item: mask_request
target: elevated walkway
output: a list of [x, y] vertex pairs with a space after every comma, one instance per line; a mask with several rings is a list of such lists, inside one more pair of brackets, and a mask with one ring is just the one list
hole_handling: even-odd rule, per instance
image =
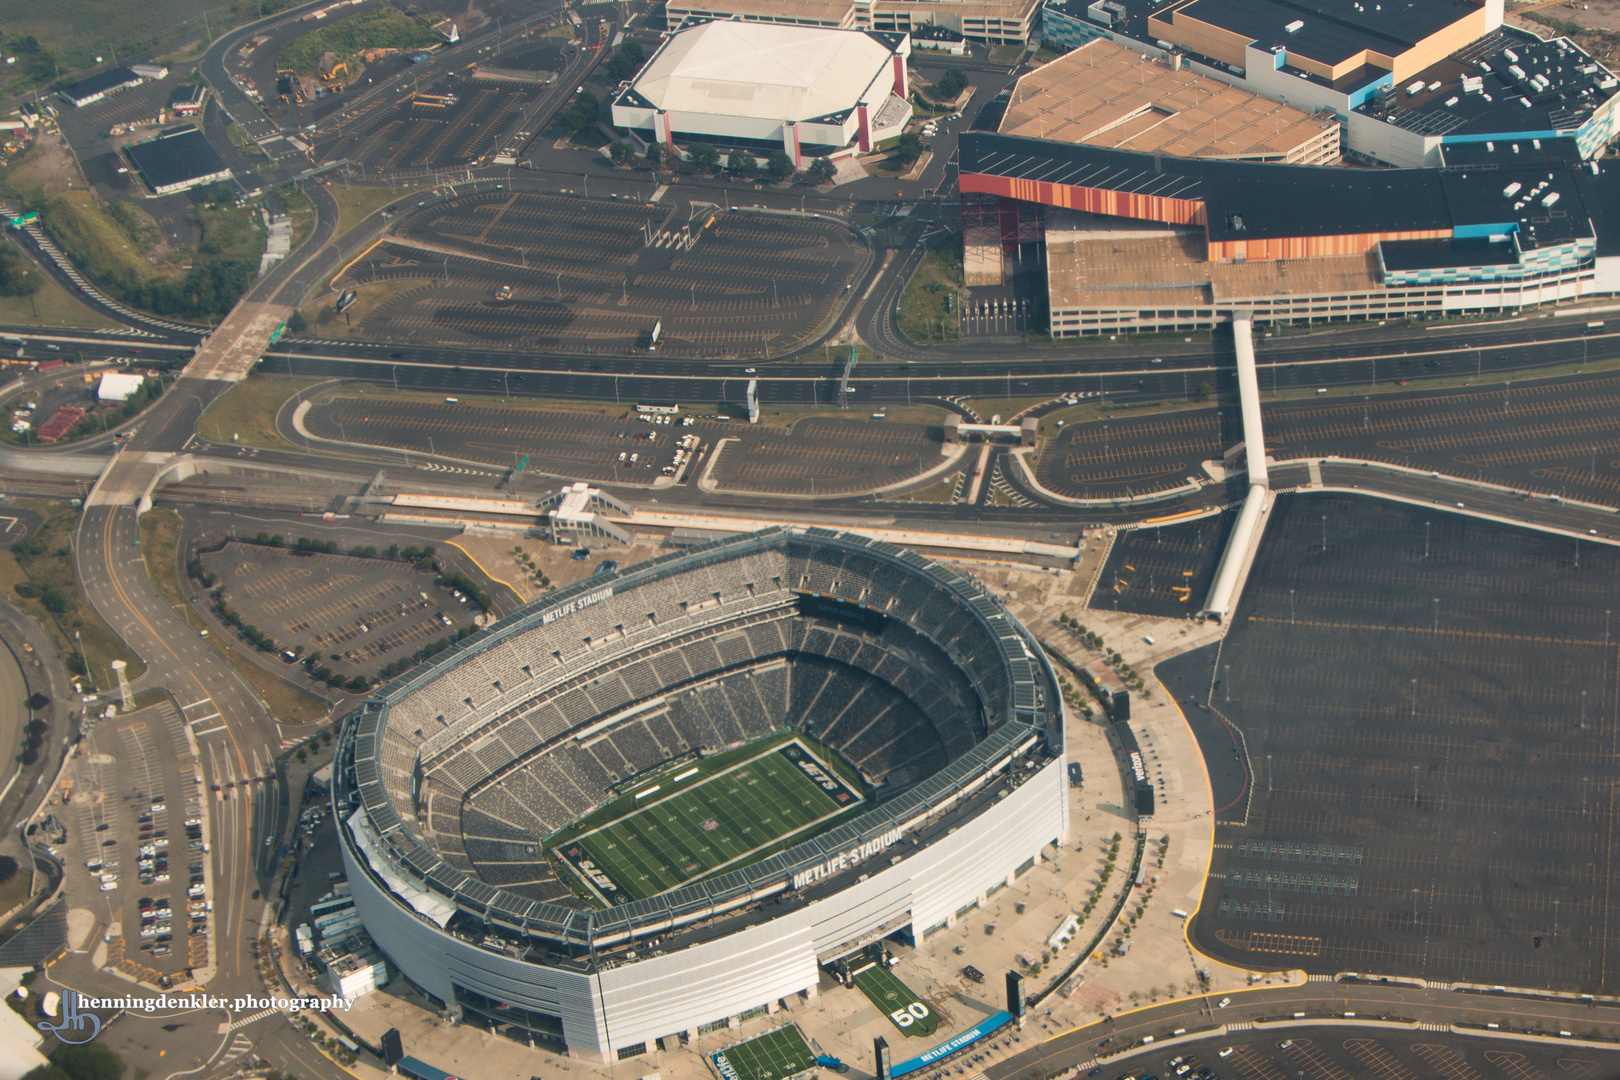
[[1249, 480], [1249, 489], [1236, 525], [1232, 532], [1201, 614], [1222, 622], [1228, 619], [1236, 605], [1256, 552], [1274, 497], [1269, 485], [1252, 331], [1252, 318], [1245, 312], [1234, 316], [1233, 327], [1241, 412], [1244, 430], [1244, 451]]

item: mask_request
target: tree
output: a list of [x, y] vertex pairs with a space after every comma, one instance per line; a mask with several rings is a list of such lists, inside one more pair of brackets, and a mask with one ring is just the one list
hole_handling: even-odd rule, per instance
[[733, 149], [726, 159], [726, 168], [733, 176], [748, 179], [756, 175], [758, 170], [758, 162], [752, 155], [740, 149]]
[[953, 66], [945, 71], [935, 85], [933, 96], [936, 101], [952, 101], [968, 86], [968, 78], [966, 73], [962, 68]]
[[639, 69], [645, 58], [645, 51], [639, 42], [633, 39], [625, 39], [606, 64], [607, 72], [616, 80], [626, 80]]
[[667, 147], [661, 143], [654, 142], [648, 145], [644, 156], [647, 166], [656, 174], [668, 164], [669, 154]]
[[577, 92], [567, 106], [559, 113], [559, 121], [564, 130], [570, 135], [576, 135], [593, 125], [599, 117], [600, 106], [598, 99], [590, 92], [581, 90]]
[[614, 164], [621, 167], [629, 164], [634, 155], [634, 150], [630, 143], [622, 140], [618, 140], [609, 145], [609, 154]]
[[721, 159], [720, 151], [712, 145], [704, 143], [694, 143], [689, 148], [690, 159], [693, 165], [701, 171], [713, 172], [719, 167]]
[[807, 171], [811, 180], [818, 185], [824, 185], [830, 183], [836, 175], [837, 169], [830, 159], [825, 157], [821, 157], [814, 160]]
[[767, 159], [766, 169], [770, 177], [777, 182], [782, 182], [792, 177], [798, 172], [794, 161], [784, 150], [778, 149], [771, 152]]
[[28, 706], [30, 710], [35, 711], [43, 710], [50, 702], [50, 698], [42, 692], [35, 692], [28, 700]]
[[38, 291], [43, 286], [43, 276], [32, 268], [24, 257], [8, 246], [0, 247], [0, 296], [28, 296]]
[[295, 333], [303, 332], [308, 329], [308, 325], [307, 321], [300, 311], [295, 309], [286, 322], [289, 330]]
[[125, 1063], [114, 1050], [99, 1041], [84, 1044], [64, 1046], [58, 1049], [52, 1057], [52, 1063], [73, 1080], [120, 1080], [126, 1069]]
[[893, 155], [900, 164], [908, 166], [916, 162], [923, 152], [923, 146], [920, 138], [916, 132], [905, 132], [900, 136], [895, 145]]
[[1195, 388], [1194, 395], [1195, 400], [1199, 402], [1204, 402], [1209, 400], [1214, 388], [1206, 381], [1201, 383]]

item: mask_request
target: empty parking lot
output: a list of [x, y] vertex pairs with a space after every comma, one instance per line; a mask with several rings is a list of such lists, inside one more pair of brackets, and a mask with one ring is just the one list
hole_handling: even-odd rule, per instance
[[1227, 812], [1217, 830], [1214, 866], [1193, 928], [1202, 949], [1243, 966], [1345, 971], [1606, 993], [1613, 990], [1620, 965], [1612, 892], [1616, 852], [1613, 762], [1620, 557], [1607, 547], [1359, 497], [1284, 495], [1279, 501], [1229, 635], [1205, 678], [1180, 679], [1198, 705], [1209, 704], [1243, 730], [1253, 782], [1248, 802]]
[[659, 326], [658, 352], [669, 355], [738, 356], [774, 355], [806, 343], [841, 306], [869, 255], [859, 238], [841, 224], [825, 218], [731, 212], [701, 205], [692, 207], [497, 191], [422, 207], [396, 225], [393, 239], [377, 246], [350, 267], [338, 286], [417, 281], [419, 286], [381, 303], [364, 318], [364, 334], [386, 340], [472, 342], [617, 353], [648, 350], [653, 326]]

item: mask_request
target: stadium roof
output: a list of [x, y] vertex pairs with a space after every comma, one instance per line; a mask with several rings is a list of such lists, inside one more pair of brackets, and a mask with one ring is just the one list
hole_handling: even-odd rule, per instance
[[806, 120], [852, 109], [894, 53], [884, 36], [861, 31], [723, 21], [702, 24], [673, 34], [655, 54], [631, 87], [654, 107], [673, 113], [703, 113], [776, 120]]
[[1003, 133], [1193, 157], [1282, 157], [1319, 138], [1327, 125], [1337, 126], [1337, 120], [1321, 121], [1299, 110], [1185, 69], [1177, 70], [1106, 39], [1096, 39], [1020, 78], [999, 128]]
[[[1353, 0], [1194, 0], [1176, 9], [1176, 13], [1249, 37], [1263, 48], [1279, 45], [1324, 64], [1337, 64], [1369, 49], [1384, 55], [1397, 56], [1476, 9], [1473, 3], [1455, 3], [1450, 0], [1413, 0], [1378, 3]], [[1287, 28], [1297, 22], [1303, 23], [1291, 31]], [[1168, 12], [1155, 16], [1167, 20]]]
[[214, 178], [228, 171], [221, 157], [197, 128], [188, 126], [166, 132], [157, 138], [130, 146], [127, 151], [129, 156], [153, 190], [159, 192], [206, 178]]

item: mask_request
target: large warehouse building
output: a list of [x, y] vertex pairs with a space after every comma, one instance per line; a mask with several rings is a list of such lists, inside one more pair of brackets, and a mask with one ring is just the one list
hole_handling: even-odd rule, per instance
[[1318, 322], [1481, 313], [1620, 291], [1620, 171], [1603, 162], [1582, 162], [1572, 142], [1493, 145], [1468, 152], [1465, 163], [1437, 169], [1357, 169], [1183, 158], [969, 131], [959, 141], [964, 213], [993, 199], [996, 219], [1015, 223], [1001, 234], [1002, 251], [1013, 252], [1031, 241], [1017, 223], [1036, 212], [1051, 333], [1058, 336], [1209, 327], [1243, 308], [1258, 322]]
[[1570, 138], [1588, 159], [1615, 135], [1617, 78], [1570, 40], [1547, 41], [1502, 23], [1502, 0], [1418, 0], [1394, 5], [1347, 0], [1175, 0], [1165, 5], [1133, 0], [1049, 0], [1042, 12], [1047, 41], [1071, 49], [1102, 36], [1149, 55], [1175, 54], [1196, 71], [1308, 112], [1329, 111], [1341, 121], [1345, 153], [1371, 161], [1406, 167], [1441, 164], [1440, 147], [1467, 142]]
[[645, 140], [677, 148], [699, 142], [766, 153], [783, 148], [799, 167], [810, 157], [869, 151], [900, 134], [912, 114], [906, 62], [911, 44], [907, 34], [726, 22], [704, 23], [670, 35], [631, 84], [612, 101], [613, 125], [634, 131]]
[[[973, 580], [894, 546], [823, 529], [773, 528], [590, 578], [544, 598], [378, 692], [342, 729], [332, 791], [352, 899], [372, 939], [404, 974], [466, 1022], [606, 1063], [651, 1051], [659, 1039], [696, 1036], [793, 995], [816, 996], [821, 968], [895, 934], [918, 942], [1035, 864], [1068, 833], [1063, 701], [1037, 641]], [[726, 791], [742, 768], [748, 779], [734, 815]]]

